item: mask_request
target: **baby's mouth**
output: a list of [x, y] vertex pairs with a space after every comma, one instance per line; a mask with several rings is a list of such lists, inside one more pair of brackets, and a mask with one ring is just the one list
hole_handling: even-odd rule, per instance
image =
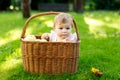
[[65, 36], [69, 34], [65, 33], [62, 33], [62, 35], [66, 35]]
[[65, 35], [62, 35], [61, 37], [64, 39], [69, 36]]

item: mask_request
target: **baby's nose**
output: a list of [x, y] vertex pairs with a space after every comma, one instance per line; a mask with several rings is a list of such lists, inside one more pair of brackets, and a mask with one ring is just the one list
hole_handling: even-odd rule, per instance
[[65, 29], [62, 30], [63, 34], [64, 33], [68, 31]]

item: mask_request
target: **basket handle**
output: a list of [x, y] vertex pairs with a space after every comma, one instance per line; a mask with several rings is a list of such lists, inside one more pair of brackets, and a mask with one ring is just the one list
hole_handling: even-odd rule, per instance
[[[29, 23], [32, 19], [37, 17], [40, 16], [53, 14], [57, 15], [58, 14], [63, 12], [42, 12], [44, 13], [39, 13], [32, 16], [28, 18], [24, 25], [21, 36], [21, 38], [24, 38], [26, 31], [26, 29]], [[78, 30], [75, 20], [73, 18], [73, 23], [77, 36], [77, 40], [79, 41], [80, 40], [78, 32]]]

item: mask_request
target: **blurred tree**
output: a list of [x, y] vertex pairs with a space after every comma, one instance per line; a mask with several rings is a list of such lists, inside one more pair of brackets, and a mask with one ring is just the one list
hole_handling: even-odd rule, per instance
[[93, 0], [85, 0], [84, 6], [85, 10], [94, 10], [95, 8], [95, 2], [94, 4]]
[[105, 1], [99, 0], [92, 0], [94, 1], [96, 10], [118, 10], [120, 7], [120, 0], [103, 0]]
[[74, 11], [77, 12], [84, 12], [84, 0], [74, 0]]
[[26, 18], [30, 17], [30, 8], [31, 0], [22, 0], [22, 9], [23, 17]]

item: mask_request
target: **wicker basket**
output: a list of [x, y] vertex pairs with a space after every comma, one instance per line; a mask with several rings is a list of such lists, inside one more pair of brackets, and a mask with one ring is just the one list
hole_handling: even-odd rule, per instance
[[[24, 70], [25, 70], [31, 73], [36, 73], [51, 74], [53, 75], [67, 73], [75, 73], [77, 70], [79, 54], [79, 38], [77, 26], [74, 20], [73, 21], [73, 25], [77, 34], [78, 41], [74, 43], [68, 42], [41, 42], [31, 41], [33, 42], [23, 40], [24, 36], [25, 36], [26, 30], [27, 27], [29, 22], [34, 18], [46, 15], [50, 15], [53, 14], [55, 15], [61, 13], [59, 12], [43, 12], [45, 13], [40, 13], [32, 16], [29, 18], [28, 19], [25, 23], [23, 29], [21, 37], [21, 44], [22, 52], [23, 62]], [[35, 36], [38, 38], [40, 38], [40, 36]]]

